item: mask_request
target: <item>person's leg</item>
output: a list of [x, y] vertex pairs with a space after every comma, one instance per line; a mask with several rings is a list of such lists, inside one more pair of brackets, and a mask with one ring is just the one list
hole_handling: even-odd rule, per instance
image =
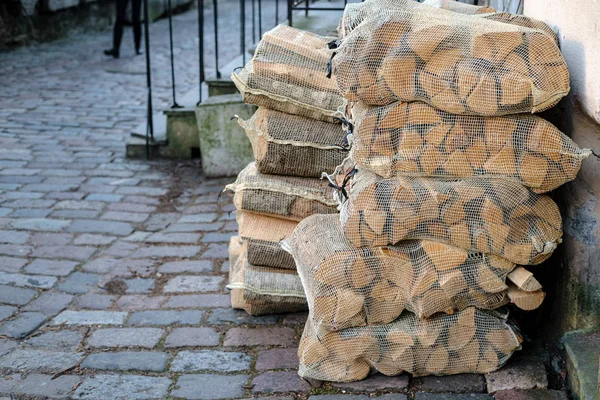
[[111, 55], [115, 58], [119, 58], [119, 51], [122, 38], [123, 34], [123, 26], [125, 21], [126, 15], [126, 11], [128, 0], [115, 0], [116, 6], [116, 19], [114, 27], [113, 36], [113, 48], [103, 52], [107, 55]]
[[141, 54], [140, 50], [141, 42], [141, 21], [140, 16], [141, 10], [142, 0], [132, 0], [132, 21], [133, 25], [134, 41], [136, 54]]

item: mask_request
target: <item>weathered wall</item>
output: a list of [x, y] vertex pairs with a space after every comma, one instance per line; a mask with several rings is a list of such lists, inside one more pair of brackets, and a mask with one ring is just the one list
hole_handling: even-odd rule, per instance
[[[553, 294], [547, 298], [552, 312], [548, 315], [554, 326], [552, 333], [558, 336], [568, 330], [600, 327], [600, 201], [600, 160], [592, 157], [584, 161], [577, 179], [559, 189], [555, 195], [563, 211], [564, 221], [564, 241], [557, 255], [552, 261], [556, 271], [551, 274], [554, 279], [545, 283]], [[600, 74], [597, 69], [600, 64], [600, 0], [590, 0], [583, 3], [572, 0], [525, 0], [524, 14], [545, 21], [558, 32], [562, 51], [568, 64], [571, 76], [571, 93], [550, 116], [551, 120], [580, 146], [600, 151]]]

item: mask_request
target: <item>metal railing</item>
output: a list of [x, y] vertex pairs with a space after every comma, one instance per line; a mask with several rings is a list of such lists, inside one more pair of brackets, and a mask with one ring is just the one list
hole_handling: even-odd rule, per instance
[[[242, 62], [245, 66], [247, 56], [246, 35], [246, 10], [247, 2], [251, 1], [252, 31], [252, 42], [256, 43], [261, 38], [263, 31], [263, 0], [239, 0], [240, 22], [240, 51], [242, 58]], [[152, 114], [152, 85], [150, 55], [148, 7], [148, 0], [143, 0], [144, 31], [146, 58], [147, 98], [146, 156], [150, 158], [150, 145], [155, 142]], [[198, 82], [198, 100], [197, 104], [201, 104], [203, 97], [203, 85], [206, 81], [204, 41], [205, 37], [205, 17], [204, 0], [197, 0], [198, 24], [199, 77]], [[299, 10], [304, 11], [307, 17], [310, 11], [337, 11], [341, 13], [344, 9], [343, 7], [330, 7], [314, 6], [315, 0], [287, 0], [287, 23], [292, 27], [294, 11]], [[176, 62], [173, 49], [173, 27], [172, 16], [173, 12], [171, 0], [166, 0], [169, 29], [170, 63], [171, 70], [172, 109], [181, 108], [176, 99], [176, 81], [175, 66]], [[214, 57], [215, 79], [221, 79], [221, 73], [219, 67], [219, 37], [218, 14], [218, 0], [212, 0], [214, 44]], [[274, 24], [268, 26], [277, 26], [280, 22], [280, 0], [274, 0], [269, 2], [274, 9]], [[349, 2], [344, 0], [344, 6]]]

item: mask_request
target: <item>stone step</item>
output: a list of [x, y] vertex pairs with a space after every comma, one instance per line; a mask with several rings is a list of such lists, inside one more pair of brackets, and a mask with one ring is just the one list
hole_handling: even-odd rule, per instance
[[569, 385], [574, 399], [577, 400], [589, 400], [600, 399], [599, 373], [600, 349], [600, 332], [589, 333], [589, 332], [574, 331], [566, 334], [563, 338], [566, 354]]

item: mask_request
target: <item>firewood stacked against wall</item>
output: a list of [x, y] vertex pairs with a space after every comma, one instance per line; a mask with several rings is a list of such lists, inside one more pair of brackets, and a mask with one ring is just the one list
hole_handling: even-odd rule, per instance
[[490, 372], [502, 366], [523, 340], [502, 306], [508, 304], [528, 311], [539, 307], [545, 295], [538, 281], [523, 265], [536, 265], [548, 259], [562, 238], [562, 220], [558, 207], [546, 193], [573, 179], [590, 150], [582, 150], [556, 128], [533, 113], [553, 107], [569, 90], [569, 74], [553, 33], [542, 22], [489, 10], [457, 8], [449, 1], [430, 1], [434, 7], [407, 0], [369, 0], [348, 6], [338, 28], [340, 38], [332, 56], [333, 76], [348, 104], [346, 117], [352, 129], [351, 165], [355, 165], [349, 185], [344, 188], [339, 216], [315, 215], [302, 221], [283, 245], [294, 257], [307, 297], [310, 313], [299, 348], [300, 376], [323, 380], [350, 381], [365, 378], [372, 367], [388, 376], [408, 372], [416, 375]]
[[281, 248], [279, 243], [291, 234], [298, 222], [311, 215], [339, 213], [327, 181], [319, 179], [323, 172], [331, 173], [348, 155], [342, 125], [334, 119], [343, 103], [334, 80], [326, 78], [329, 53], [327, 45], [333, 38], [326, 38], [285, 26], [279, 26], [264, 35], [251, 61], [240, 71], [235, 72], [232, 77], [243, 96], [244, 101], [259, 107], [249, 120], [238, 119], [239, 124], [245, 130], [252, 145], [255, 161], [240, 173], [235, 183], [227, 187], [233, 191], [239, 229], [239, 236], [232, 239], [230, 247], [230, 283], [232, 307], [244, 309], [254, 315], [304, 310], [308, 307], [293, 257]]

